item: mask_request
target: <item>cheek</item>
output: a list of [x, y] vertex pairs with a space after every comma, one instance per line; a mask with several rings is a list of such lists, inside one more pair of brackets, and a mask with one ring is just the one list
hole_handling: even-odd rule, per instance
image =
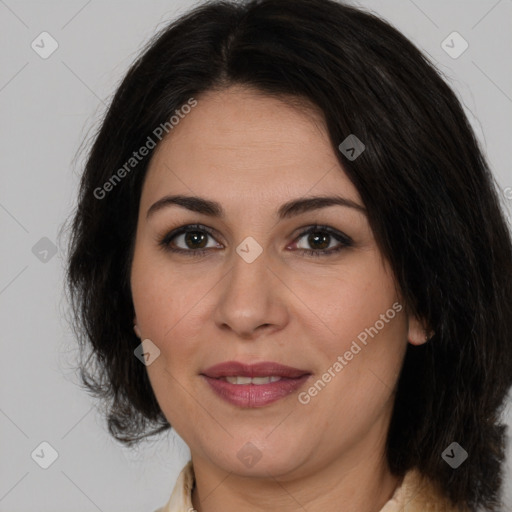
[[[194, 277], [185, 272], [178, 272], [164, 256], [144, 254], [142, 250], [134, 255], [131, 278], [133, 301], [138, 324], [144, 338], [148, 338], [160, 349], [160, 356], [146, 368], [159, 403], [169, 393], [175, 397], [170, 404], [186, 402], [186, 396], [181, 397], [179, 384], [190, 377], [190, 373], [196, 371], [195, 365], [197, 360], [198, 349], [196, 340], [200, 338], [197, 334], [204, 324], [204, 318], [199, 318], [202, 308], [199, 301], [213, 285], [200, 272]], [[160, 404], [168, 410], [169, 404]]]
[[301, 319], [312, 318], [307, 328], [312, 331], [316, 330], [323, 341], [324, 350], [331, 355], [341, 353], [348, 350], [353, 340], [360, 339], [364, 341], [365, 333], [377, 324], [377, 329], [383, 337], [404, 338], [406, 325], [404, 316], [398, 313], [404, 308], [399, 302], [392, 275], [387, 268], [382, 266], [377, 253], [369, 251], [358, 258], [359, 262], [347, 264], [346, 268], [327, 274], [310, 276], [295, 281], [294, 288], [298, 297], [305, 297], [304, 304], [310, 312]]
[[345, 272], [341, 273], [334, 279], [323, 277], [314, 281], [315, 285], [311, 286], [312, 281], [304, 282], [302, 293], [309, 298], [308, 303], [322, 321], [316, 328], [321, 345], [319, 349], [323, 363], [317, 378], [330, 381], [325, 386], [320, 382], [310, 393], [319, 395], [312, 407], [325, 408], [342, 422], [346, 420], [347, 410], [351, 413], [353, 425], [369, 424], [388, 402], [398, 377], [406, 347], [407, 322], [403, 307], [396, 292], [392, 275], [376, 258], [361, 258], [361, 266], [355, 265]]
[[[203, 288], [199, 280], [184, 282], [184, 278], [169, 270], [169, 265], [164, 266], [153, 258], [151, 262], [149, 258], [134, 257], [131, 280], [133, 301], [138, 324], [144, 339], [149, 338], [160, 350], [159, 356], [146, 368], [151, 385], [158, 403], [169, 422], [177, 428], [183, 428], [181, 417], [194, 418], [197, 413], [186, 390], [185, 384], [195, 370], [193, 366], [197, 352], [193, 333], [199, 323], [195, 321], [196, 312], [193, 307], [197, 303], [199, 291], [194, 293], [194, 288]], [[183, 410], [188, 413], [183, 415]]]
[[183, 324], [183, 319], [193, 312], [194, 306], [197, 301], [197, 296], [204, 288], [204, 279], [193, 279], [185, 273], [177, 272], [164, 254], [148, 254], [142, 247], [139, 252], [135, 253], [132, 267], [131, 278], [132, 295], [138, 324], [141, 328], [144, 336], [153, 340], [162, 342], [174, 333], [178, 324]]

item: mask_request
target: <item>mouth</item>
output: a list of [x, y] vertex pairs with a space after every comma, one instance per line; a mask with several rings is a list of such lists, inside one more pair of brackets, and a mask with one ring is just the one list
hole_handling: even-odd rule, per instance
[[235, 361], [230, 361], [210, 367], [200, 374], [206, 381], [217, 396], [233, 405], [244, 408], [262, 407], [281, 399], [296, 391], [309, 379], [311, 372], [273, 362], [264, 362], [253, 364], [246, 364]]

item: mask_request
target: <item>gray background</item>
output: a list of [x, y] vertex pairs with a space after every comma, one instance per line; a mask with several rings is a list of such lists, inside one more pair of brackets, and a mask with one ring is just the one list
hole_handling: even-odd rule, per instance
[[[54, 256], [51, 251], [62, 223], [72, 211], [83, 155], [76, 156], [81, 142], [91, 134], [124, 73], [149, 37], [193, 4], [189, 1], [50, 1], [0, 0], [1, 63], [0, 70], [0, 142], [1, 146], [0, 229], [2, 240], [2, 264], [0, 268], [0, 307], [2, 339], [0, 414], [0, 511], [21, 512], [36, 511], [151, 511], [167, 502], [175, 480], [188, 455], [188, 448], [173, 434], [134, 450], [125, 449], [110, 438], [89, 396], [79, 388], [73, 370], [76, 359], [76, 345], [64, 317], [67, 307], [63, 295], [64, 246], [62, 242]], [[512, 199], [512, 178], [509, 155], [512, 129], [512, 75], [509, 56], [512, 46], [512, 0], [447, 1], [405, 0], [370, 0], [357, 3], [382, 15], [431, 56], [463, 102], [499, 184], [509, 219]], [[45, 440], [58, 452], [58, 459], [47, 469], [40, 468], [30, 455]], [[43, 30], [49, 32], [59, 45], [53, 54], [44, 60], [30, 46]], [[456, 59], [447, 54], [440, 44], [455, 30], [470, 44], [467, 50]], [[506, 491], [508, 507], [512, 511], [512, 452], [509, 442]], [[454, 51], [461, 49], [460, 41], [448, 41]], [[508, 424], [512, 424], [512, 406], [505, 411]]]

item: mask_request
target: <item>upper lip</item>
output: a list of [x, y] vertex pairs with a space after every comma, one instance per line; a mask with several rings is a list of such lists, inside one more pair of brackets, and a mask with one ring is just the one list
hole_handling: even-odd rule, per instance
[[203, 371], [201, 374], [213, 378], [217, 378], [235, 376], [256, 377], [277, 376], [288, 378], [297, 378], [307, 374], [309, 375], [311, 372], [273, 362], [261, 362], [253, 364], [247, 364], [236, 361], [229, 361], [217, 364]]

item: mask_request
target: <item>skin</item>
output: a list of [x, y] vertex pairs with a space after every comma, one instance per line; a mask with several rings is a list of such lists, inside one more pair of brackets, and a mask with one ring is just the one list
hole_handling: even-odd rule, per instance
[[[426, 341], [422, 323], [402, 308], [307, 405], [299, 403], [297, 394], [309, 388], [347, 350], [365, 328], [371, 327], [395, 302], [402, 303], [392, 274], [375, 241], [365, 214], [355, 209], [334, 205], [279, 221], [275, 212], [282, 204], [293, 199], [336, 193], [364, 207], [357, 191], [344, 172], [329, 141], [321, 113], [312, 106], [299, 107], [248, 88], [232, 86], [222, 91], [211, 91], [197, 98], [198, 103], [158, 146], [152, 158], [142, 191], [131, 280], [137, 336], [154, 342], [161, 354], [146, 368], [157, 400], [166, 418], [190, 448], [196, 479], [192, 505], [200, 512], [227, 511], [335, 511], [342, 502], [344, 511], [372, 512], [380, 510], [401, 481], [389, 472], [384, 449], [394, 398], [394, 391], [408, 341], [416, 345]], [[262, 408], [241, 408], [228, 403], [217, 396], [199, 374], [211, 365], [230, 360], [246, 362], [273, 361], [312, 372], [308, 382], [297, 392]], [[196, 195], [219, 202], [225, 211], [225, 219], [215, 218], [174, 205], [163, 208], [146, 219], [146, 212], [154, 202], [169, 194]], [[157, 241], [176, 227], [195, 223], [214, 229], [214, 236], [206, 234], [204, 244], [178, 235], [172, 244], [187, 251], [206, 246], [209, 253], [196, 257], [164, 251]], [[300, 233], [318, 222], [351, 237], [353, 245], [331, 255], [315, 257], [301, 253], [300, 249], [336, 248], [341, 244], [328, 234], [324, 245]], [[247, 236], [252, 236], [264, 251], [249, 264], [235, 250]], [[262, 457], [253, 467], [246, 467], [236, 455], [248, 441], [257, 447]]]

